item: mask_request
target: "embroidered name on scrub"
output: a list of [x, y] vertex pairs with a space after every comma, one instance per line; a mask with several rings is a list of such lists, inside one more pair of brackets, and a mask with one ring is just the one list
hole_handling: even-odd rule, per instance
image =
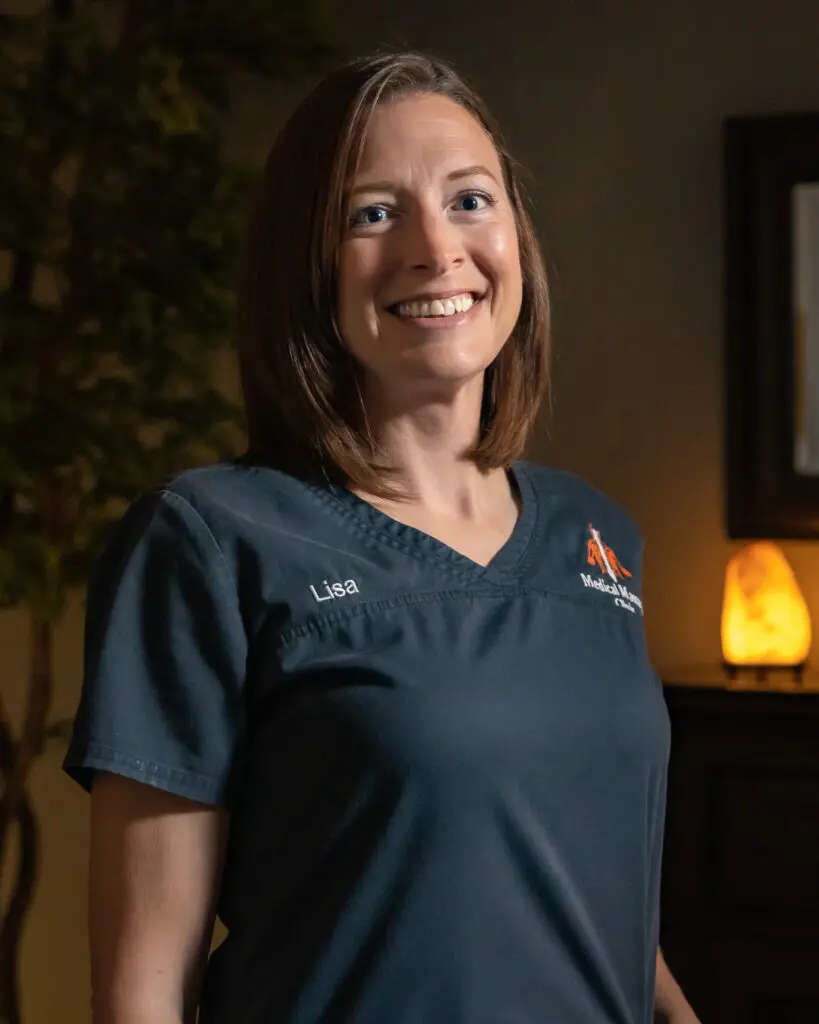
[[353, 579], [329, 583], [327, 580], [323, 580], [319, 590], [312, 584], [309, 588], [315, 601], [319, 603], [327, 601], [334, 600], [359, 593], [359, 589], [356, 583]]

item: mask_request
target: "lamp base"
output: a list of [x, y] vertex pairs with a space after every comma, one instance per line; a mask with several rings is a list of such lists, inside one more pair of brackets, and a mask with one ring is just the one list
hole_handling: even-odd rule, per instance
[[744, 678], [751, 678], [759, 683], [766, 683], [773, 677], [782, 678], [783, 676], [799, 686], [804, 682], [804, 675], [807, 668], [807, 660], [797, 665], [751, 664], [734, 664], [723, 661], [723, 670], [731, 682]]

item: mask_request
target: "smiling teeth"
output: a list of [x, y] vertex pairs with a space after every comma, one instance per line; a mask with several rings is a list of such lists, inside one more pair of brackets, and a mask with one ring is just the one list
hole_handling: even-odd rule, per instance
[[475, 303], [474, 297], [468, 293], [443, 299], [437, 299], [430, 301], [419, 301], [398, 303], [397, 312], [399, 316], [411, 318], [445, 317], [468, 311]]

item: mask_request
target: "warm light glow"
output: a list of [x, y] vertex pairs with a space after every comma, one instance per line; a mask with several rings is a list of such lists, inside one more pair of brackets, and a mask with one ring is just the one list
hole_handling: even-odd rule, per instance
[[757, 542], [748, 545], [734, 555], [727, 566], [721, 628], [723, 657], [726, 663], [736, 665], [793, 666], [806, 662], [811, 642], [811, 623], [806, 603], [789, 564], [778, 546], [769, 542]]

